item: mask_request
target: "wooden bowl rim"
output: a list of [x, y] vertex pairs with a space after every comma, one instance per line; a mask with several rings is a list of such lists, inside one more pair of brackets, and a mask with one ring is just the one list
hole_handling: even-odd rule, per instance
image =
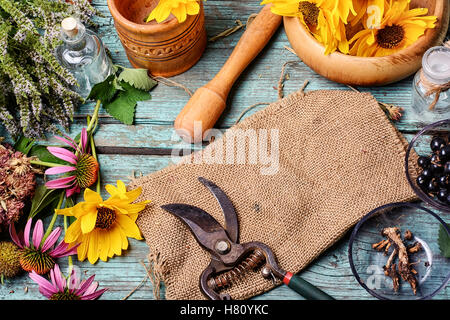
[[[107, 3], [112, 16], [116, 22], [128, 30], [134, 32], [138, 31], [147, 34], [151, 34], [163, 32], [166, 32], [177, 27], [177, 26], [181, 25], [175, 17], [166, 22], [154, 24], [139, 24], [131, 21], [123, 16], [120, 12], [117, 7], [116, 2], [122, 0], [107, 0]], [[190, 20], [194, 19], [196, 15], [188, 15], [186, 20], [183, 23], [189, 22]], [[199, 15], [203, 9], [203, 4], [204, 3], [200, 2], [200, 8]]]
[[[369, 58], [371, 61], [383, 63], [393, 58], [400, 58], [406, 54], [412, 52], [416, 49], [421, 52], [426, 52], [418, 49], [422, 46], [429, 49], [429, 45], [427, 44], [433, 37], [428, 38], [424, 36], [425, 34], [422, 36], [411, 45], [398, 51], [393, 54], [385, 56], [379, 57], [366, 57], [354, 56], [336, 51], [327, 56], [349, 60], [347, 59], [351, 59], [354, 61], [367, 61]], [[300, 21], [297, 17], [288, 17], [283, 17], [284, 25], [285, 30], [291, 26], [295, 25], [301, 32], [305, 33], [308, 38], [315, 43], [315, 46], [319, 46], [322, 50], [322, 55], [325, 50], [325, 48], [320, 42], [315, 39], [311, 33]], [[442, 26], [443, 15], [446, 10], [445, 2], [450, 2], [447, 0], [437, 1], [438, 4], [443, 4], [440, 6], [436, 6], [436, 10], [441, 9], [437, 12], [434, 12], [433, 15], [436, 15], [438, 20]], [[424, 32], [433, 33], [439, 33], [441, 29], [437, 28], [428, 29]]]

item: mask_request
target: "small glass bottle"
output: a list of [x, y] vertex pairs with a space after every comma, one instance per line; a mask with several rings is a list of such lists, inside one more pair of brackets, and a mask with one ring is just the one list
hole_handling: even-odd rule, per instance
[[95, 33], [85, 28], [83, 24], [73, 17], [68, 17], [63, 20], [61, 24], [61, 37], [64, 43], [56, 49], [57, 57], [61, 64], [69, 70], [78, 81], [79, 86], [73, 89], [80, 94], [83, 98], [87, 98], [91, 90], [94, 85], [103, 81], [113, 72], [112, 62], [106, 54], [105, 49], [101, 40]]
[[[416, 74], [413, 81], [412, 106], [419, 117], [424, 124], [428, 124], [443, 119], [450, 118], [450, 91], [448, 88], [450, 81], [450, 48], [443, 46], [437, 46], [431, 48], [426, 51], [422, 59], [422, 68]], [[437, 96], [435, 89], [439, 91], [439, 95]]]

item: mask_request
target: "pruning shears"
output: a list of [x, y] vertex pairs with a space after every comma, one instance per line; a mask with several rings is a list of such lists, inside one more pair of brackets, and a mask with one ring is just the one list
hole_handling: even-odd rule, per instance
[[199, 181], [213, 194], [222, 209], [225, 219], [225, 228], [207, 212], [202, 209], [192, 205], [177, 203], [162, 205], [161, 208], [181, 219], [189, 228], [200, 246], [211, 254], [211, 261], [207, 268], [203, 271], [200, 277], [200, 289], [206, 297], [215, 300], [231, 300], [230, 295], [219, 291], [229, 286], [246, 272], [258, 268], [264, 264], [260, 272], [264, 278], [280, 279], [285, 284], [307, 299], [332, 300], [333, 298], [299, 276], [280, 268], [274, 254], [270, 248], [263, 243], [255, 241], [239, 244], [239, 228], [238, 219], [233, 204], [224, 192], [214, 183], [199, 176]]

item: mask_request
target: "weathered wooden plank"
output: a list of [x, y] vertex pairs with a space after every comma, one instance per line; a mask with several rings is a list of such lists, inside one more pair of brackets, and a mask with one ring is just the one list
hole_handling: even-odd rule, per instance
[[[168, 87], [161, 84], [152, 91], [153, 99], [148, 102], [139, 103], [136, 116], [136, 126], [125, 126], [112, 119], [102, 111], [101, 126], [96, 135], [96, 140], [101, 152], [118, 152], [139, 153], [139, 150], [112, 149], [116, 147], [146, 148], [140, 153], [151, 154], [168, 154], [179, 142], [172, 129], [173, 120], [189, 98], [181, 89]], [[230, 95], [227, 109], [217, 125], [221, 128], [229, 128], [245, 108], [257, 102], [273, 101], [277, 99], [277, 91], [272, 87], [277, 86], [282, 63], [298, 59], [285, 49], [284, 45], [290, 45], [281, 27], [267, 47], [242, 75]], [[331, 248], [302, 273], [305, 278], [339, 299], [362, 299], [371, 298], [355, 281], [349, 267], [347, 256], [348, 238], [344, 238]], [[124, 256], [114, 258], [106, 263], [100, 262], [93, 266], [85, 262], [76, 264], [90, 275], [95, 273], [101, 286], [111, 288], [102, 299], [121, 299], [140, 283], [146, 273], [138, 261], [145, 259], [148, 249], [144, 242], [132, 240], [130, 248]], [[216, 42], [210, 43], [203, 57], [195, 67], [183, 74], [172, 79], [185, 85], [193, 91], [206, 83], [218, 72], [238, 41], [242, 31]], [[132, 174], [133, 168], [138, 173], [147, 174], [163, 168], [171, 163], [170, 157], [142, 155], [109, 155], [100, 155], [103, 183], [114, 183], [118, 178], [126, 181], [126, 177]], [[260, 10], [259, 2], [223, 1], [208, 0], [206, 7], [206, 24], [208, 35], [212, 36], [235, 24], [235, 18], [245, 21], [250, 14]], [[412, 133], [422, 126], [419, 120], [411, 112], [411, 77], [398, 83], [378, 88], [362, 88], [361, 91], [370, 91], [379, 101], [396, 104], [405, 108], [405, 116], [396, 126], [404, 132]], [[344, 85], [333, 83], [316, 74], [301, 62], [289, 66], [286, 70], [290, 77], [285, 83], [285, 94], [292, 93], [300, 87], [305, 79], [311, 80], [307, 90], [326, 89], [347, 89]], [[105, 0], [94, 0], [94, 4], [103, 14], [105, 18], [96, 18], [100, 26], [99, 31], [105, 43], [114, 55], [114, 62], [129, 67], [128, 61], [115, 31]], [[7, 281], [5, 285], [0, 287], [0, 299], [42, 299], [35, 285], [25, 275], [15, 281]], [[279, 287], [255, 299], [298, 299], [302, 298], [285, 287]], [[85, 116], [93, 111], [92, 103], [79, 108], [72, 130], [74, 134], [83, 126]], [[131, 299], [149, 299], [153, 298], [148, 280], [144, 286], [134, 293]], [[448, 299], [450, 294], [448, 286], [437, 298]], [[29, 287], [28, 294], [23, 291], [24, 287]], [[426, 145], [422, 145], [419, 149], [426, 150]], [[4, 135], [4, 131], [0, 127], [0, 135]], [[406, 137], [410, 139], [412, 135], [408, 133]]]

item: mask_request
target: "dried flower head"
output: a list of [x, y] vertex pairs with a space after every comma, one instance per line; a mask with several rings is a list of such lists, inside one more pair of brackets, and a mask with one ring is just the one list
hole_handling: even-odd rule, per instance
[[26, 201], [33, 196], [36, 185], [35, 173], [38, 171], [31, 165], [31, 159], [20, 152], [16, 152], [9, 144], [0, 144], [0, 231], [4, 228], [17, 221], [19, 218]]
[[2, 241], [0, 244], [0, 277], [3, 281], [3, 278], [11, 278], [17, 276], [22, 270], [20, 263], [20, 250], [14, 243], [7, 241]]

